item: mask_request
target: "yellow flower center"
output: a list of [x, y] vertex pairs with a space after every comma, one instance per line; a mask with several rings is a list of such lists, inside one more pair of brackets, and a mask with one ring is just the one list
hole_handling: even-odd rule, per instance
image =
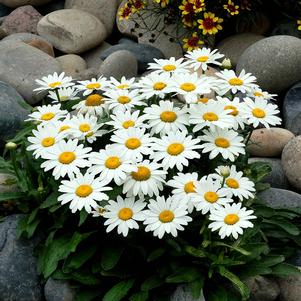
[[64, 125], [60, 127], [59, 132], [61, 132], [67, 130], [71, 128], [69, 125]]
[[58, 159], [60, 163], [65, 164], [69, 164], [73, 162], [76, 158], [76, 156], [74, 152], [65, 152], [61, 153]]
[[129, 85], [127, 84], [120, 84], [122, 85], [118, 85], [117, 88], [120, 89], [128, 89], [129, 87]]
[[139, 148], [141, 145], [141, 141], [137, 138], [130, 138], [125, 142], [125, 146], [128, 148], [133, 150]]
[[209, 98], [203, 97], [200, 98], [196, 101], [199, 103], [201, 103], [206, 104], [209, 100]]
[[216, 114], [213, 112], [208, 112], [203, 115], [203, 119], [206, 121], [211, 121], [209, 122], [216, 121], [219, 119], [217, 114]]
[[184, 191], [188, 194], [189, 193], [193, 193], [197, 192], [195, 190], [195, 186], [193, 181], [189, 181], [191, 182], [186, 183], [184, 187]]
[[84, 123], [79, 126], [79, 130], [82, 132], [89, 132], [91, 129], [90, 125], [86, 123]]
[[156, 90], [163, 90], [167, 85], [163, 82], [157, 82], [153, 85], [153, 89]]
[[236, 107], [231, 105], [228, 105], [224, 107], [224, 110], [231, 110], [233, 111], [229, 113], [230, 115], [237, 116], [239, 112]]
[[163, 70], [169, 72], [170, 71], [174, 71], [176, 68], [176, 66], [171, 64], [166, 64], [168, 65], [163, 66]]
[[52, 137], [47, 137], [43, 139], [41, 143], [43, 147], [49, 147], [55, 144], [55, 139]]
[[100, 83], [90, 83], [86, 85], [86, 88], [90, 90], [98, 89], [102, 86], [101, 85]]
[[76, 195], [80, 197], [86, 197], [90, 195], [93, 191], [93, 188], [89, 185], [84, 184], [79, 186], [78, 186], [75, 192]]
[[126, 104], [131, 102], [131, 98], [127, 96], [119, 96], [117, 100], [118, 100], [118, 102], [122, 104]]
[[105, 162], [105, 166], [109, 169], [114, 169], [118, 168], [121, 164], [121, 162], [119, 158], [115, 156], [111, 156], [113, 157], [108, 157]]
[[219, 147], [226, 148], [227, 148], [231, 145], [230, 144], [229, 140], [228, 140], [224, 138], [216, 138], [215, 141], [215, 145]]
[[229, 214], [224, 218], [224, 222], [228, 225], [232, 225], [236, 224], [239, 220], [239, 216], [236, 214]]
[[94, 132], [92, 131], [88, 133], [84, 136], [86, 137], [90, 137], [93, 136]]
[[135, 122], [131, 120], [129, 120], [124, 122], [123, 122], [122, 126], [124, 127], [122, 128], [128, 129], [130, 127], [134, 127], [135, 126]]
[[239, 86], [243, 85], [244, 81], [239, 78], [233, 78], [229, 80], [228, 83], [233, 86]]
[[217, 193], [215, 192], [208, 191], [210, 192], [206, 192], [204, 195], [204, 198], [207, 202], [212, 203], [216, 203], [214, 202], [218, 201], [219, 197]]
[[62, 84], [62, 82], [53, 82], [47, 85], [49, 86], [49, 87], [53, 89], [56, 88]]
[[133, 179], [137, 181], [145, 181], [149, 179], [151, 175], [151, 173], [150, 169], [144, 166], [138, 166], [138, 171], [136, 172], [132, 172], [131, 174]]
[[60, 101], [63, 102], [68, 100], [70, 98], [67, 96], [60, 96]]
[[128, 208], [122, 208], [121, 210], [120, 208], [118, 215], [119, 219], [124, 220], [122, 221], [126, 221], [132, 218], [133, 217], [133, 213], [132, 209]]
[[42, 113], [41, 118], [42, 120], [46, 121], [50, 120], [54, 118], [55, 114], [51, 112], [43, 114]]
[[169, 210], [166, 210], [162, 211], [159, 215], [159, 220], [163, 223], [167, 223], [173, 221], [174, 217], [174, 213], [171, 211]]
[[239, 188], [239, 183], [236, 179], [232, 178], [229, 178], [225, 181], [228, 187], [235, 189]]
[[103, 98], [103, 97], [97, 94], [94, 94], [90, 95], [86, 98], [85, 103], [86, 106], [98, 106], [104, 103]]
[[256, 108], [252, 110], [253, 117], [254, 116], [258, 118], [264, 118], [266, 115], [265, 111], [259, 108]]
[[172, 123], [173, 122], [177, 119], [177, 114], [175, 112], [171, 111], [165, 111], [160, 114], [160, 119], [164, 122]]
[[260, 92], [255, 92], [252, 94], [256, 97], [260, 97], [265, 96]]
[[196, 88], [196, 86], [192, 83], [184, 83], [182, 84], [181, 84], [180, 88], [185, 91], [188, 92], [194, 91]]
[[207, 56], [201, 56], [197, 58], [198, 63], [199, 62], [203, 62], [202, 63], [207, 61], [209, 57]]
[[182, 153], [184, 150], [185, 149], [183, 144], [179, 143], [172, 143], [174, 144], [170, 144], [167, 149], [167, 153], [173, 156], [176, 156]]

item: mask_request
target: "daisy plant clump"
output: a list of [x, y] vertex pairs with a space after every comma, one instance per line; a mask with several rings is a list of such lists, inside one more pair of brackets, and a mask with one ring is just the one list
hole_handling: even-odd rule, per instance
[[37, 80], [37, 91], [47, 91], [48, 95], [41, 106], [36, 107], [29, 115], [23, 130], [7, 144], [0, 166], [20, 188], [16, 192], [3, 194], [0, 199], [15, 210], [27, 213], [19, 226], [18, 234], [30, 237], [39, 231], [43, 238], [38, 248], [40, 273], [46, 278], [70, 280], [78, 290], [78, 300], [168, 300], [176, 286], [180, 284], [188, 285], [196, 298], [202, 293], [210, 300], [247, 300], [249, 292], [244, 280], [251, 276], [294, 274], [298, 270], [284, 261], [297, 250], [300, 224], [295, 220], [300, 214], [295, 210], [271, 208], [256, 194], [269, 186], [260, 181], [271, 169], [266, 163], [248, 163], [248, 147], [252, 130], [258, 126], [267, 128], [281, 124], [278, 107], [271, 101], [276, 96], [261, 90], [256, 83], [256, 78], [244, 70], [239, 74], [231, 70], [221, 70], [211, 77], [205, 74], [210, 65], [220, 66], [223, 55], [214, 50], [204, 48], [191, 51], [183, 58], [157, 59], [149, 67], [151, 73], [136, 79], [95, 78], [77, 83], [62, 74], [56, 74]]

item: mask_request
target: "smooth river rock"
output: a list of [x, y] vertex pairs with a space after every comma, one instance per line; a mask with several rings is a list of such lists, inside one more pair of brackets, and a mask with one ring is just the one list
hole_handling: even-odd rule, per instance
[[66, 55], [60, 56], [55, 59], [61, 64], [62, 69], [66, 74], [67, 75], [72, 77], [75, 78], [77, 77], [79, 73], [88, 68], [85, 60], [79, 56], [74, 54], [68, 54]]
[[[301, 293], [301, 272], [299, 276], [290, 276], [280, 279], [278, 279], [278, 283], [280, 288], [280, 301], [300, 301]], [[301, 271], [301, 267], [299, 267], [300, 273]]]
[[193, 298], [191, 294], [190, 290], [187, 286], [181, 285], [177, 287], [177, 288], [171, 296], [170, 299], [170, 301], [205, 301], [205, 299], [203, 295], [203, 293], [201, 293], [200, 297], [197, 299]]
[[71, 301], [75, 300], [75, 291], [70, 285], [67, 281], [55, 280], [51, 278], [49, 278], [46, 283], [44, 289], [44, 293], [46, 301]]

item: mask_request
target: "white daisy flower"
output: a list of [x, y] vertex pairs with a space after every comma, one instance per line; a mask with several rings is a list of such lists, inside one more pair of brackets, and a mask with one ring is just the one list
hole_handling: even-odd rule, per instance
[[166, 73], [170, 74], [175, 73], [182, 73], [187, 71], [187, 64], [188, 63], [184, 62], [184, 58], [177, 59], [177, 60], [173, 57], [172, 57], [168, 59], [154, 59], [155, 63], [151, 63], [147, 64], [149, 65], [148, 69], [150, 70], [154, 70], [155, 73]]
[[100, 90], [102, 90], [107, 87], [109, 83], [105, 77], [100, 76], [98, 79], [94, 78], [90, 79], [92, 80], [78, 81], [78, 84], [75, 86], [79, 91], [83, 91], [83, 95], [86, 96], [93, 93], [94, 92]]
[[107, 219], [104, 223], [105, 226], [109, 226], [106, 228], [106, 232], [110, 232], [117, 227], [117, 233], [121, 234], [125, 237], [128, 235], [129, 229], [139, 229], [139, 225], [136, 221], [142, 221], [145, 219], [143, 211], [142, 211], [147, 204], [140, 200], [135, 202], [135, 198], [127, 198], [123, 199], [122, 197], [118, 196], [116, 201], [110, 200], [108, 205], [105, 206], [105, 211], [102, 216]]
[[143, 101], [141, 101], [141, 97], [139, 94], [139, 90], [124, 90], [121, 89], [117, 90], [111, 90], [107, 91], [104, 95], [106, 96], [105, 100], [110, 110], [113, 110], [114, 113], [121, 110], [130, 110], [135, 106], [144, 106], [147, 104]]
[[243, 142], [243, 137], [238, 135], [237, 131], [231, 130], [224, 130], [216, 128], [212, 130], [204, 130], [204, 134], [200, 138], [204, 142], [200, 147], [204, 149], [201, 152], [206, 153], [210, 152], [209, 159], [212, 159], [221, 154], [226, 161], [228, 159], [233, 162], [235, 160], [235, 156], [239, 156], [241, 154], [245, 154], [245, 145]]
[[260, 124], [269, 129], [271, 124], [273, 126], [281, 124], [281, 119], [276, 115], [280, 113], [277, 106], [268, 102], [267, 100], [260, 98], [256, 98], [254, 101], [246, 97], [242, 106], [242, 116], [247, 119], [248, 124], [252, 125], [255, 128], [259, 126]]
[[203, 215], [207, 213], [213, 209], [217, 209], [224, 205], [233, 201], [230, 197], [229, 191], [221, 186], [220, 181], [216, 181], [210, 177], [204, 176], [200, 181], [195, 183], [195, 187], [196, 193], [193, 197], [192, 201], [197, 211], [201, 211]]
[[170, 197], [165, 200], [165, 198], [159, 196], [155, 200], [151, 199], [149, 202], [148, 209], [144, 211], [145, 219], [144, 224], [147, 225], [145, 229], [146, 232], [152, 231], [154, 236], [156, 236], [160, 239], [166, 234], [164, 233], [171, 234], [175, 237], [177, 237], [177, 231], [184, 231], [184, 226], [188, 226], [188, 222], [192, 222], [192, 217], [188, 216], [187, 205], [186, 203], [176, 199]]
[[247, 93], [247, 96], [252, 97], [256, 99], [257, 98], [268, 100], [274, 100], [277, 95], [278, 94], [269, 94], [268, 92], [264, 91], [257, 86], [256, 86], [252, 88], [250, 92]]
[[221, 102], [210, 99], [207, 103], [203, 104], [197, 104], [191, 105], [189, 122], [195, 125], [192, 132], [196, 132], [203, 129], [203, 128], [208, 126], [212, 129], [216, 127], [223, 129], [230, 128], [235, 124], [234, 117], [230, 114], [232, 111], [231, 109], [225, 110], [223, 105], [221, 105]]
[[77, 97], [77, 92], [76, 92], [74, 87], [68, 87], [66, 88], [61, 88], [57, 90], [57, 93], [53, 91], [49, 91], [48, 97], [56, 102], [64, 102], [70, 100], [76, 99]]
[[29, 118], [24, 121], [32, 121], [30, 120], [46, 123], [61, 119], [65, 117], [68, 112], [69, 111], [63, 110], [61, 110], [61, 105], [59, 104], [55, 104], [57, 105], [45, 105], [36, 107], [34, 112], [28, 115]]
[[43, 168], [46, 172], [53, 169], [52, 174], [56, 180], [67, 175], [69, 178], [73, 178], [74, 174], [79, 173], [81, 168], [89, 167], [91, 165], [87, 159], [91, 150], [91, 147], [84, 147], [82, 144], [78, 145], [78, 139], [66, 141], [63, 140], [59, 141], [56, 145], [45, 153], [42, 157], [46, 161], [41, 164], [41, 168]]
[[94, 208], [96, 209], [91, 211], [92, 217], [102, 217], [105, 211], [105, 208], [102, 206], [97, 206], [97, 208]]
[[114, 77], [110, 77], [109, 86], [109, 88], [113, 89], [117, 89], [126, 90], [131, 89], [135, 81], [135, 79], [134, 77], [129, 79], [127, 79], [123, 76], [120, 81], [116, 80]]
[[187, 62], [191, 68], [193, 68], [196, 72], [196, 70], [201, 69], [205, 72], [208, 68], [208, 64], [219, 65], [220, 67], [221, 63], [218, 60], [225, 56], [221, 54], [220, 54], [217, 49], [212, 50], [208, 48], [203, 47], [203, 48], [192, 50], [194, 51], [188, 51], [186, 55], [184, 56], [187, 58]]
[[230, 91], [234, 94], [236, 94], [239, 90], [243, 93], [250, 92], [255, 85], [256, 77], [251, 75], [251, 73], [247, 73], [243, 69], [240, 74], [236, 75], [234, 71], [226, 69], [222, 71], [218, 73], [216, 73], [216, 76], [220, 77], [222, 79], [219, 86], [220, 90], [220, 94], [223, 95]]
[[140, 199], [147, 195], [151, 197], [154, 195], [159, 196], [159, 191], [163, 191], [163, 182], [164, 184], [167, 172], [161, 169], [162, 166], [148, 160], [143, 160], [145, 161], [140, 162], [135, 165], [136, 171], [131, 172], [131, 173], [127, 178], [123, 186], [123, 193], [125, 193], [129, 196], [135, 196], [139, 195]]
[[173, 197], [173, 198], [181, 200], [183, 202], [187, 202], [188, 206], [188, 212], [190, 213], [193, 211], [194, 205], [192, 201], [193, 197], [196, 193], [195, 186], [195, 184], [198, 180], [198, 175], [195, 171], [194, 173], [190, 173], [182, 174], [184, 173], [179, 173], [170, 180], [167, 183], [167, 185], [174, 188], [172, 191]]
[[99, 207], [98, 202], [102, 201], [106, 201], [110, 198], [103, 192], [106, 191], [112, 190], [112, 188], [106, 186], [107, 182], [100, 180], [87, 172], [84, 176], [79, 172], [72, 180], [63, 180], [60, 185], [58, 191], [64, 193], [58, 197], [58, 201], [63, 205], [67, 203], [70, 203], [69, 207], [73, 213], [80, 211], [84, 208], [86, 212], [91, 213], [91, 208], [96, 209]]
[[72, 117], [70, 122], [71, 126], [70, 134], [75, 138], [79, 139], [80, 140], [86, 140], [90, 143], [92, 143], [96, 141], [97, 137], [101, 137], [103, 135], [108, 132], [105, 130], [100, 130], [103, 124], [99, 124], [97, 121], [97, 117], [95, 116], [90, 115], [90, 117], [88, 114], [84, 116], [84, 115], [79, 114]]
[[182, 130], [186, 130], [186, 125], [189, 125], [188, 118], [187, 109], [186, 107], [182, 108], [178, 108], [174, 106], [174, 102], [168, 101], [163, 101], [163, 100], [159, 102], [159, 105], [152, 105], [144, 109], [145, 119], [148, 120], [148, 124], [151, 129], [150, 134], [152, 135], [160, 133], [161, 137], [162, 136], [172, 131], [174, 132], [179, 129]]
[[115, 183], [120, 186], [126, 179], [128, 174], [133, 171], [137, 171], [137, 168], [134, 166], [132, 161], [127, 158], [125, 153], [121, 157], [120, 150], [112, 145], [106, 145], [106, 149], [102, 149], [98, 152], [94, 152], [90, 154], [89, 160], [92, 166], [89, 168], [89, 172], [95, 174], [99, 174], [99, 179], [111, 181], [114, 180]]
[[223, 239], [232, 235], [234, 239], [238, 239], [238, 234], [243, 235], [243, 229], [252, 228], [254, 224], [248, 220], [256, 219], [256, 216], [252, 215], [255, 212], [252, 210], [247, 210], [245, 207], [241, 208], [241, 203], [236, 204], [234, 203], [231, 205], [227, 204], [223, 207], [211, 211], [209, 218], [213, 222], [209, 224], [209, 228], [213, 231], [219, 230], [219, 236]]
[[60, 131], [51, 123], [47, 123], [46, 125], [38, 125], [37, 130], [32, 130], [33, 136], [28, 137], [28, 141], [32, 144], [28, 146], [26, 150], [31, 151], [33, 151], [33, 154], [36, 159], [42, 156], [46, 151], [46, 150], [51, 148], [66, 136], [66, 133], [62, 132], [58, 132]]
[[49, 123], [56, 128], [59, 133], [65, 132], [67, 138], [71, 137], [71, 132], [70, 134], [71, 126], [71, 115], [68, 113], [64, 119], [60, 120], [54, 120], [53, 122]]
[[37, 88], [32, 91], [36, 91], [40, 92], [46, 90], [52, 90], [60, 88], [64, 88], [69, 87], [74, 85], [74, 83], [72, 83], [72, 77], [65, 76], [65, 74], [63, 71], [62, 73], [58, 75], [55, 71], [54, 74], [45, 76], [41, 79], [37, 79], [35, 80], [38, 85], [40, 85], [41, 86]]
[[128, 129], [132, 127], [144, 127], [146, 126], [144, 122], [145, 120], [145, 115], [141, 116], [138, 115], [140, 114], [139, 110], [132, 112], [128, 110], [126, 111], [121, 110], [119, 111], [118, 111], [114, 114], [110, 114], [110, 119], [111, 117], [112, 121], [106, 122], [106, 125], [110, 125], [113, 126], [114, 130], [117, 129]]
[[153, 153], [151, 147], [153, 143], [153, 138], [147, 133], [145, 133], [146, 130], [142, 128], [134, 128], [132, 127], [128, 129], [123, 129], [115, 131], [111, 138], [111, 141], [116, 143], [116, 146], [119, 148], [121, 156], [125, 154], [132, 160], [143, 161], [143, 155], [149, 155]]
[[164, 136], [159, 139], [154, 137], [153, 149], [155, 152], [151, 157], [155, 162], [162, 161], [161, 163], [164, 169], [174, 168], [175, 166], [179, 171], [183, 171], [183, 166], [188, 166], [190, 159], [200, 158], [200, 154], [194, 150], [201, 149], [200, 143], [200, 139], [194, 139], [185, 131], [178, 131], [176, 132], [170, 132]]
[[97, 116], [102, 116], [105, 111], [106, 111], [108, 106], [107, 105], [103, 96], [98, 94], [91, 94], [86, 97], [86, 98], [75, 105], [71, 108], [81, 114], [87, 114]]

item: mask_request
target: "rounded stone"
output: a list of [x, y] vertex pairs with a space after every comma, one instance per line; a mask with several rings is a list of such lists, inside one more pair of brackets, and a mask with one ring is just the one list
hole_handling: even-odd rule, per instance
[[44, 38], [36, 34], [26, 33], [14, 33], [16, 34], [12, 34], [2, 39], [4, 40], [1, 41], [9, 41], [7, 40], [14, 41], [20, 41], [26, 43], [28, 43], [35, 39], [44, 40], [42, 41], [48, 42], [47, 39]]
[[39, 39], [32, 39], [32, 40], [27, 43], [27, 44], [40, 50], [53, 57], [55, 56], [53, 48], [51, 44], [43, 40]]
[[301, 39], [290, 36], [281, 35], [279, 36], [274, 36], [263, 39], [253, 44], [245, 50], [238, 61], [236, 69], [238, 73], [243, 69], [251, 73], [256, 76], [258, 85], [263, 89], [268, 91], [271, 93], [278, 93], [286, 89], [295, 83], [301, 80]]
[[44, 289], [44, 293], [46, 301], [73, 301], [75, 298], [75, 291], [70, 285], [68, 282], [59, 280], [55, 280], [51, 278], [49, 278], [46, 283]]
[[64, 9], [62, 10], [58, 10], [51, 13], [42, 18], [38, 24], [37, 29], [38, 33], [49, 41], [55, 48], [60, 50], [65, 53], [73, 53], [75, 54], [84, 52], [100, 44], [105, 38], [107, 34], [104, 25], [94, 16], [87, 12], [74, 9]]
[[294, 138], [294, 134], [287, 130], [282, 128], [271, 128], [269, 129], [263, 128], [259, 129], [255, 129], [252, 133], [248, 146], [248, 150], [251, 156], [266, 157], [276, 157], [281, 156], [282, 151], [285, 146], [290, 140]]
[[62, 70], [63, 71], [67, 74], [65, 75], [71, 76], [74, 78], [76, 78], [80, 72], [86, 69], [87, 69], [87, 65], [84, 59], [77, 55], [73, 54], [69, 54], [61, 56], [60, 56], [55, 59], [61, 64]]
[[98, 46], [82, 54], [81, 55], [82, 58], [84, 58], [89, 68], [93, 67], [94, 68], [99, 68], [103, 61], [100, 57], [102, 53], [102, 52], [111, 47], [112, 46], [108, 43], [104, 41]]
[[0, 3], [13, 8], [25, 5], [30, 5], [37, 6], [42, 5], [48, 3], [53, 0], [0, 0]]
[[219, 49], [220, 53], [224, 54], [227, 59], [228, 57], [231, 61], [232, 66], [236, 66], [239, 59], [243, 52], [250, 46], [256, 42], [263, 39], [264, 37], [265, 36], [249, 33], [244, 33], [240, 34], [237, 34], [229, 37], [221, 41], [221, 42], [215, 47]]
[[[18, 191], [18, 187], [16, 183], [15, 182], [16, 180], [12, 177], [7, 174], [1, 173], [0, 174], [0, 193], [3, 193], [14, 192]], [[0, 83], [1, 85], [1, 81]]]
[[288, 143], [284, 148], [282, 154], [282, 158], [281, 158], [284, 171], [291, 185], [296, 188], [296, 189], [301, 190], [301, 136], [297, 136]]
[[184, 285], [179, 285], [176, 289], [171, 296], [169, 300], [172, 301], [205, 301], [205, 299], [203, 293], [201, 293], [200, 297], [196, 299], [192, 296], [191, 292], [189, 287]]
[[[278, 279], [278, 283], [280, 288], [280, 301], [300, 301], [301, 291], [301, 273], [300, 275], [294, 276], [286, 276], [288, 277]], [[300, 272], [301, 272], [301, 268], [299, 267]]]

